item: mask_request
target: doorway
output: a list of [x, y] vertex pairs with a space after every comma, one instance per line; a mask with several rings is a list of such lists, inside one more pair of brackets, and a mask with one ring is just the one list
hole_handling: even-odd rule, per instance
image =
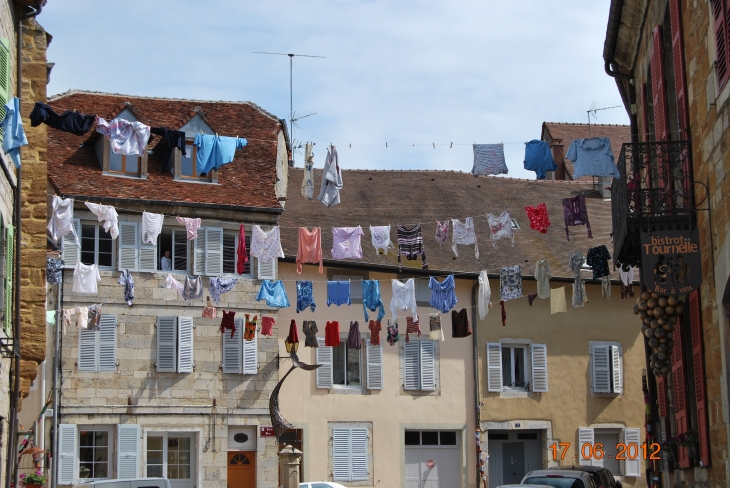
[[252, 451], [228, 451], [227, 488], [255, 488], [256, 484], [255, 478], [256, 470], [255, 461], [256, 463], [256, 452]]
[[488, 461], [489, 483], [490, 488], [498, 487], [504, 484], [519, 484], [525, 475], [530, 471], [543, 468], [543, 459], [541, 446], [542, 432], [522, 430], [516, 431], [500, 431], [488, 430], [488, 448], [489, 456]]

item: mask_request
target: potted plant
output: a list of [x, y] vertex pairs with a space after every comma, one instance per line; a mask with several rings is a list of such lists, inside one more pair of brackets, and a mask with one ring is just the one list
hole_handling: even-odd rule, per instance
[[25, 488], [41, 488], [45, 485], [46, 479], [42, 472], [39, 468], [35, 473], [29, 474], [20, 474], [20, 480]]
[[677, 461], [678, 457], [677, 453], [678, 447], [678, 443], [677, 439], [671, 438], [667, 438], [662, 444], [662, 451], [666, 452], [667, 461], [673, 463]]
[[677, 439], [678, 443], [686, 447], [690, 458], [697, 459], [700, 457], [699, 452], [699, 436], [697, 430], [691, 429], [686, 432], [679, 435]]

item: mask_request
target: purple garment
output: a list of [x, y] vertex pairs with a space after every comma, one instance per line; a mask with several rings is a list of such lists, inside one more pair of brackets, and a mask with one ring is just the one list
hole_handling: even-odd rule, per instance
[[586, 225], [589, 238], [593, 238], [587, 213], [586, 201], [584, 195], [578, 195], [574, 197], [562, 199], [564, 211], [564, 218], [566, 229], [566, 237], [569, 242], [569, 233], [568, 226]]
[[361, 244], [361, 237], [364, 233], [360, 226], [355, 227], [332, 227], [333, 238], [332, 257], [335, 259], [362, 259], [363, 255]]
[[361, 349], [361, 340], [358, 321], [353, 321], [355, 322], [351, 322], [349, 333], [346, 341], [346, 345], [348, 349]]

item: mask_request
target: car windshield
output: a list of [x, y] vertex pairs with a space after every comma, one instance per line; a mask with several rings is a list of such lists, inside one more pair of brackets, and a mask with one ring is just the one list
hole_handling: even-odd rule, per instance
[[582, 480], [573, 478], [565, 478], [541, 476], [542, 477], [533, 477], [525, 479], [522, 484], [530, 484], [545, 485], [557, 488], [586, 488]]

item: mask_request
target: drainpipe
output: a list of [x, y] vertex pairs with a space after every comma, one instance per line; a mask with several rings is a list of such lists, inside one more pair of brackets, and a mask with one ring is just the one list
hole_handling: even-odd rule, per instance
[[[56, 311], [56, 318], [54, 330], [54, 334], [53, 373], [52, 382], [53, 398], [52, 409], [53, 407], [51, 453], [52, 457], [50, 487], [56, 488], [57, 484], [59, 443], [58, 429], [59, 419], [60, 397], [60, 382], [59, 378], [60, 368], [60, 342], [62, 315], [64, 273], [64, 268], [61, 271], [61, 281], [58, 285]], [[63, 249], [63, 241], [61, 245]]]
[[[475, 415], [475, 435], [480, 426], [480, 410], [479, 387], [478, 345], [477, 334], [478, 330], [477, 313], [477, 298], [478, 282], [473, 283], [471, 298], [472, 322], [474, 324], [472, 336], [473, 354], [474, 378]], [[476, 472], [476, 486], [479, 487], [481, 482], [481, 476], [479, 458], [479, 452], [475, 450], [475, 457], [477, 469]]]

